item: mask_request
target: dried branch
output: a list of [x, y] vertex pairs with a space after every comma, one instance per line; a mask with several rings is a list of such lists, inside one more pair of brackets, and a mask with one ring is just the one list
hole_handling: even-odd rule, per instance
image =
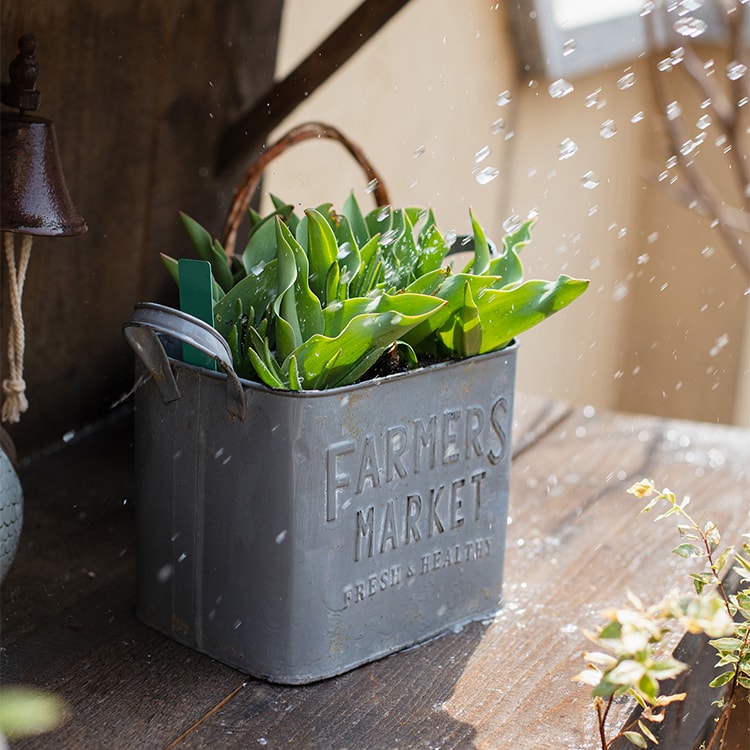
[[[742, 141], [740, 124], [742, 100], [750, 95], [750, 85], [744, 76], [732, 77], [729, 94], [722, 89], [714, 76], [708, 74], [691, 40], [686, 38], [677, 42], [675, 32], [671, 30], [668, 37], [684, 50], [683, 69], [689, 80], [700, 92], [727, 141], [730, 157], [730, 171], [737, 183], [742, 200], [741, 208], [733, 207], [722, 191], [701, 166], [683, 146], [690, 141], [682, 114], [676, 117], [670, 114], [669, 105], [675, 99], [668, 90], [665, 76], [654, 63], [650, 66], [652, 87], [663, 121], [671, 150], [702, 212], [714, 218], [721, 237], [748, 279], [750, 279], [750, 196], [750, 169], [747, 152]], [[731, 63], [745, 64], [746, 55], [742, 31], [746, 7], [735, 0], [716, 0], [726, 22]], [[654, 13], [646, 14], [646, 36], [653, 59], [658, 49]], [[743, 219], [739, 227], [737, 219], [738, 212]]]

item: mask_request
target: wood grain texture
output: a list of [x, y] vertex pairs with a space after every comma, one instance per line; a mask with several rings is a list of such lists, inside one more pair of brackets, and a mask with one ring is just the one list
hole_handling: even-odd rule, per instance
[[[669, 555], [676, 536], [669, 522], [656, 524], [647, 516], [637, 517], [639, 503], [624, 490], [645, 475], [679, 493], [688, 492], [724, 530], [728, 543], [750, 525], [750, 436], [747, 431], [653, 418], [575, 411], [549, 401], [518, 397], [503, 610], [493, 622], [478, 623], [326, 681], [303, 687], [286, 687], [255, 680], [181, 646], [141, 625], [133, 617], [133, 532], [129, 508], [121, 499], [130, 492], [128, 425], [71, 446], [26, 468], [22, 478], [32, 505], [19, 556], [3, 588], [3, 680], [28, 682], [58, 690], [72, 706], [73, 720], [63, 729], [17, 747], [342, 748], [444, 748], [596, 749], [595, 725], [586, 690], [571, 679], [583, 666], [582, 652], [588, 645], [579, 629], [596, 625], [601, 609], [624, 602], [627, 589], [652, 602], [672, 587], [688, 588], [684, 573], [690, 566]], [[626, 720], [630, 705], [618, 704], [614, 722]], [[682, 736], [669, 747], [690, 747]]]
[[[134, 0], [26, 0], [0, 4], [4, 80], [20, 34], [28, 32], [36, 35], [41, 103], [38, 114], [54, 120], [65, 177], [73, 201], [89, 225], [88, 234], [75, 238], [36, 238], [23, 299], [27, 333], [26, 372], [30, 409], [10, 431], [23, 456], [104, 415], [132, 381], [132, 356], [120, 333], [137, 300], [176, 302], [175, 290], [161, 264], [158, 253], [192, 254], [177, 212], [186, 211], [218, 235], [234, 186], [234, 176], [213, 177], [216, 146], [225, 126], [272, 82], [282, 0], [228, 1], [217, 4], [188, 0], [141, 2]], [[9, 321], [7, 306], [1, 319]]]

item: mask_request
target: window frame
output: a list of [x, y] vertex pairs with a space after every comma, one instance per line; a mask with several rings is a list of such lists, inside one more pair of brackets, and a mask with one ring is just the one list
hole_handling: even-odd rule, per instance
[[[644, 23], [640, 11], [573, 27], [563, 27], [557, 23], [553, 0], [515, 0], [511, 5], [512, 23], [521, 72], [527, 77], [540, 77], [549, 81], [561, 78], [572, 80], [603, 69], [631, 64], [648, 50]], [[702, 43], [718, 43], [726, 38], [725, 28], [713, 3], [708, 0], [701, 10], [689, 14], [707, 22], [708, 28], [698, 40]], [[666, 15], [658, 10], [657, 37], [661, 43], [666, 43]], [[564, 55], [565, 44], [571, 39], [575, 40], [575, 50], [570, 54]], [[745, 36], [750, 37], [750, 13], [746, 13]]]

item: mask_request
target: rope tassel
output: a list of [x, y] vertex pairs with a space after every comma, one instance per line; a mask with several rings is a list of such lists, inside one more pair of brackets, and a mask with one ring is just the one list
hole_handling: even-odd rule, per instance
[[16, 265], [14, 238], [12, 233], [6, 232], [4, 236], [4, 248], [9, 274], [8, 284], [11, 310], [11, 320], [9, 328], [8, 343], [9, 377], [2, 380], [2, 390], [4, 398], [1, 411], [2, 422], [16, 423], [20, 421], [20, 415], [28, 410], [28, 401], [25, 394], [26, 385], [23, 376], [23, 364], [25, 348], [25, 330], [22, 312], [22, 297], [32, 245], [32, 235], [22, 235], [20, 259]]

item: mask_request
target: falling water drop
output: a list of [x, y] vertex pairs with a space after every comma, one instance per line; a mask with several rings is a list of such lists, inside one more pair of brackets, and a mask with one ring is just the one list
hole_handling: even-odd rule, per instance
[[666, 112], [667, 118], [671, 121], [673, 121], [680, 117], [682, 111], [680, 105], [677, 101], [673, 101], [668, 104], [666, 108]]
[[576, 41], [573, 39], [569, 39], [564, 43], [563, 48], [563, 56], [568, 56], [576, 51]]
[[693, 17], [683, 17], [676, 20], [674, 24], [675, 31], [682, 36], [690, 38], [696, 38], [702, 35], [706, 30], [707, 26], [706, 22], [699, 18]]
[[517, 230], [521, 227], [522, 222], [520, 218], [517, 214], [512, 214], [504, 220], [502, 225], [503, 229], [507, 234], [511, 234]]
[[489, 156], [491, 152], [489, 146], [484, 146], [475, 152], [474, 157], [474, 163], [478, 164], [485, 160]]
[[560, 144], [559, 149], [559, 160], [563, 160], [571, 158], [578, 150], [577, 144], [569, 138], [565, 138]]
[[741, 79], [745, 74], [747, 70], [747, 66], [744, 64], [737, 61], [733, 61], [727, 65], [727, 76], [730, 80], [735, 81]]
[[573, 85], [568, 81], [562, 78], [561, 78], [554, 81], [549, 85], [548, 90], [549, 95], [554, 99], [560, 99], [571, 93], [574, 89]]
[[489, 166], [482, 169], [476, 173], [475, 178], [478, 184], [485, 185], [493, 181], [499, 174], [499, 170]]
[[604, 121], [601, 125], [600, 130], [600, 136], [606, 139], [612, 138], [617, 132], [617, 128], [614, 120], [609, 119]]
[[505, 129], [505, 121], [503, 118], [499, 118], [492, 122], [491, 129], [492, 135], [496, 135], [503, 132]]
[[599, 96], [602, 92], [602, 88], [600, 87], [589, 93], [585, 98], [585, 107], [590, 108], [596, 106], [599, 102]]
[[497, 106], [503, 107], [510, 103], [512, 98], [511, 93], [508, 89], [499, 94], [496, 100]]
[[641, 110], [637, 112], [630, 118], [631, 123], [637, 123], [643, 120], [645, 116], [643, 110]]
[[419, 158], [424, 155], [426, 149], [424, 145], [420, 145], [415, 149], [414, 154], [414, 158]]
[[628, 71], [617, 81], [617, 85], [619, 89], [624, 90], [631, 88], [635, 84], [636, 80], [635, 75], [632, 71]]
[[708, 114], [704, 114], [698, 119], [696, 124], [699, 129], [704, 130], [708, 128], [711, 124], [712, 120], [711, 116]]
[[592, 171], [588, 171], [582, 176], [581, 181], [582, 186], [587, 189], [593, 189], [597, 187], [600, 183], [599, 177]]
[[377, 178], [373, 178], [373, 179], [369, 181], [365, 189], [366, 193], [371, 194], [377, 190], [379, 182]]

